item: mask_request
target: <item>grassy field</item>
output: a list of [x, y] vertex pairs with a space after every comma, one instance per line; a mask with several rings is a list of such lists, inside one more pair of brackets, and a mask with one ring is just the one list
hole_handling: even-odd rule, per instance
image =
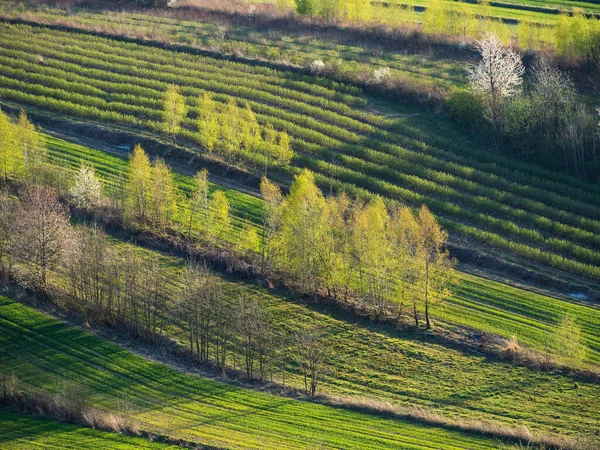
[[[237, 279], [215, 274], [219, 287], [230, 298], [258, 298], [267, 306], [270, 323], [285, 336], [292, 334], [305, 325], [318, 325], [324, 332], [331, 346], [332, 356], [328, 364], [321, 391], [337, 395], [375, 398], [395, 402], [401, 405], [417, 405], [432, 408], [450, 418], [483, 419], [513, 426], [524, 425], [532, 429], [565, 433], [584, 432], [594, 428], [600, 419], [598, 411], [599, 386], [587, 383], [578, 383], [576, 387], [572, 378], [538, 371], [490, 360], [483, 356], [444, 345], [431, 338], [410, 332], [400, 332], [392, 327], [380, 326], [342, 314], [329, 311], [326, 307], [317, 307]], [[557, 322], [546, 312], [553, 309], [565, 311], [581, 319], [590, 361], [597, 361], [599, 354], [597, 331], [599, 311], [558, 301], [482, 280], [463, 279], [459, 293], [442, 308], [436, 307], [432, 312], [439, 327], [450, 330], [456, 325], [465, 325], [465, 317], [469, 317], [471, 325], [509, 335], [514, 332], [524, 342], [541, 349], [545, 343], [546, 334], [556, 330]], [[137, 247], [141, 257], [158, 262], [170, 281], [171, 302], [178, 297], [184, 260]], [[181, 348], [187, 348], [186, 334], [175, 325], [175, 321], [168, 320], [166, 335], [180, 342]], [[293, 363], [286, 366], [286, 383], [301, 387], [302, 381]], [[130, 254], [131, 244], [113, 240], [113, 245], [125, 254]], [[483, 303], [478, 300], [484, 291], [488, 296]], [[244, 358], [238, 353], [238, 362]]]
[[[459, 286], [456, 293], [448, 301], [436, 308], [435, 315], [441, 320], [455, 326], [465, 326], [502, 335], [508, 338], [515, 334], [524, 345], [542, 350], [547, 340], [548, 334], [553, 332], [563, 316], [568, 315], [578, 318], [585, 333], [585, 339], [590, 351], [587, 356], [589, 362], [600, 365], [600, 310], [575, 304], [527, 291], [461, 272]], [[119, 156], [47, 135], [47, 142], [50, 153], [51, 160], [75, 170], [82, 161], [93, 166], [105, 184], [106, 190], [118, 196], [119, 182], [121, 175], [127, 168], [127, 160], [125, 156]], [[238, 225], [237, 229], [251, 225], [260, 230], [262, 210], [262, 200], [251, 195], [211, 183], [211, 189], [222, 189], [231, 201], [233, 219], [233, 223]], [[183, 195], [189, 190], [192, 180], [191, 176], [176, 172], [176, 182]], [[235, 231], [228, 237], [233, 244], [238, 243], [239, 233]]]
[[312, 168], [324, 189], [332, 186], [357, 195], [379, 194], [415, 206], [426, 203], [451, 233], [476, 245], [483, 244], [548, 266], [597, 279], [600, 274], [600, 188], [592, 185], [573, 186], [569, 178], [499, 157], [472, 146], [466, 138], [452, 141], [457, 135], [447, 134], [441, 119], [405, 116], [388, 108], [379, 113], [369, 112], [366, 98], [357, 89], [324, 80], [253, 66], [227, 62], [95, 37], [21, 26], [7, 26], [0, 31], [3, 47], [0, 51], [0, 95], [6, 99], [78, 116], [101, 120], [140, 129], [159, 129], [161, 97], [168, 83], [179, 83], [192, 109], [184, 124], [183, 137], [194, 138], [195, 99], [202, 92], [212, 92], [219, 103], [233, 97], [252, 105], [260, 123], [271, 123], [277, 129], [286, 130], [292, 137], [296, 154], [290, 174], [303, 167]]
[[61, 423], [41, 418], [27, 416], [4, 409], [0, 409], [0, 445], [6, 450], [54, 449], [59, 450], [77, 449], [102, 450], [110, 449], [121, 450], [172, 450], [180, 447], [149, 441], [141, 438], [133, 437], [81, 427], [73, 424]]
[[65, 382], [81, 385], [90, 391], [92, 404], [101, 408], [122, 410], [126, 408], [128, 413], [145, 428], [174, 436], [232, 448], [380, 448], [409, 449], [414, 448], [477, 449], [496, 448], [495, 440], [394, 420], [263, 394], [195, 376], [182, 374], [161, 364], [149, 362], [115, 345], [61, 323], [45, 315], [2, 297], [0, 309], [0, 340], [5, 371], [14, 373], [25, 382], [52, 391]]

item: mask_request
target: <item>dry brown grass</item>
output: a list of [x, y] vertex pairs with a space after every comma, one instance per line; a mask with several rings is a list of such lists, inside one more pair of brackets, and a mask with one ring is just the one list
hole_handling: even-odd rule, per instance
[[135, 435], [139, 435], [139, 426], [128, 419], [115, 413], [99, 410], [88, 405], [86, 392], [76, 388], [65, 386], [60, 392], [53, 394], [20, 383], [14, 376], [10, 376], [0, 373], [0, 404], [9, 405], [23, 412], [52, 419], [63, 422], [75, 423], [86, 427], [99, 429], [107, 431]]
[[507, 425], [486, 421], [455, 418], [446, 417], [433, 410], [421, 407], [400, 405], [384, 400], [365, 398], [324, 395], [318, 397], [319, 402], [332, 406], [348, 408], [362, 412], [372, 413], [407, 420], [413, 420], [424, 423], [465, 432], [485, 435], [544, 448], [578, 450], [578, 440], [567, 436], [546, 432], [534, 432], [525, 426], [513, 427]]

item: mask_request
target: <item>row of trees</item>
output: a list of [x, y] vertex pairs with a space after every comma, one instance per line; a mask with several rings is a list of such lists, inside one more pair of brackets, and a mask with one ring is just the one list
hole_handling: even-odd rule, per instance
[[[478, 0], [478, 13], [474, 13], [469, 2], [463, 1], [454, 2], [450, 4], [441, 0], [429, 0], [421, 17], [423, 33], [434, 35], [458, 36], [465, 40], [478, 39], [490, 31], [500, 37], [506, 45], [514, 39], [522, 49], [537, 49], [552, 44], [559, 55], [582, 60], [597, 58], [600, 54], [600, 19], [588, 18], [582, 8], [573, 8], [572, 13], [564, 12], [560, 16], [555, 26], [550, 26], [524, 19], [519, 21], [514, 38], [510, 26], [494, 16], [489, 0]], [[393, 26], [414, 27], [419, 21], [412, 5], [407, 5], [398, 0], [383, 2], [373, 2], [360, 0], [284, 0], [278, 0], [279, 10], [295, 10], [298, 14], [324, 17], [329, 20], [363, 23], [378, 22]]]
[[504, 44], [496, 35], [491, 34], [476, 43], [481, 59], [477, 65], [468, 67], [470, 82], [470, 92], [456, 90], [449, 102], [450, 113], [457, 119], [472, 127], [483, 129], [488, 124], [491, 128], [497, 150], [507, 150], [529, 159], [543, 160], [557, 168], [562, 167], [566, 172], [582, 178], [597, 176], [600, 164], [597, 115], [586, 106], [579, 96], [575, 86], [569, 77], [543, 59], [538, 59], [531, 67], [527, 89], [523, 88], [526, 72], [519, 55]]
[[298, 371], [304, 376], [306, 392], [314, 397], [327, 352], [319, 329], [308, 328], [293, 332], [279, 331], [269, 320], [265, 303], [257, 297], [232, 296], [220, 286], [215, 276], [204, 266], [192, 261], [187, 264], [182, 274], [175, 277], [156, 259], [145, 258], [132, 246], [124, 251], [111, 245], [106, 235], [97, 227], [71, 226], [68, 207], [60, 201], [55, 190], [41, 185], [21, 185], [17, 197], [0, 194], [0, 258], [3, 276], [18, 279], [21, 284], [49, 292], [63, 307], [76, 311], [89, 322], [115, 326], [150, 342], [157, 342], [163, 334], [166, 325], [181, 327], [188, 337], [191, 355], [204, 363], [210, 362], [225, 373], [226, 369], [243, 370], [248, 379], [258, 379], [263, 382], [275, 372]]
[[[262, 126], [258, 123], [256, 117], [249, 104], [242, 109], [233, 98], [223, 107], [217, 105], [211, 96], [206, 93], [198, 98], [197, 103], [198, 114], [196, 121], [198, 132], [198, 140], [210, 153], [215, 152], [231, 162], [236, 162], [241, 155], [257, 153], [261, 155], [265, 165], [264, 169], [266, 174], [270, 164], [285, 165], [289, 164], [293, 156], [290, 138], [285, 131], [278, 132], [269, 124]], [[183, 96], [177, 86], [170, 85], [164, 95], [163, 121], [165, 130], [174, 137], [181, 131], [181, 124], [187, 115], [188, 110]]]
[[326, 198], [316, 184], [312, 173], [306, 169], [295, 178], [288, 196], [284, 198], [276, 185], [264, 178], [261, 184], [261, 191], [265, 200], [265, 220], [262, 239], [262, 265], [265, 273], [275, 269], [284, 273], [305, 292], [317, 295], [325, 291], [332, 297], [347, 300], [350, 295], [362, 303], [380, 319], [391, 309], [402, 314], [410, 303], [415, 324], [419, 326], [420, 308], [424, 309], [426, 328], [431, 328], [430, 306], [449, 296], [453, 278], [453, 263], [444, 247], [447, 235], [426, 206], [422, 206], [416, 217], [408, 207], [387, 207], [382, 198], [376, 197], [366, 204], [357, 200], [353, 201], [343, 194]]

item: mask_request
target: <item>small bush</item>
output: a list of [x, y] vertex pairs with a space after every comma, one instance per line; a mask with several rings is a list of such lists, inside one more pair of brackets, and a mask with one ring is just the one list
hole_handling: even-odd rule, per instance
[[450, 95], [447, 102], [448, 111], [451, 118], [463, 126], [470, 128], [477, 128], [483, 124], [483, 109], [479, 99], [476, 95], [469, 91], [464, 89], [455, 89]]

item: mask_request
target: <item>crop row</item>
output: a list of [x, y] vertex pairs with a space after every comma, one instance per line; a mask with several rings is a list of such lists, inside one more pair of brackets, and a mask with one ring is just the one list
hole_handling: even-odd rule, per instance
[[[600, 262], [597, 252], [576, 245], [567, 241], [556, 239], [547, 239], [535, 230], [520, 227], [511, 222], [497, 219], [491, 216], [475, 212], [450, 202], [419, 194], [410, 190], [380, 180], [400, 178], [404, 183], [415, 190], [422, 186], [426, 183], [419, 178], [394, 172], [390, 175], [391, 169], [381, 166], [370, 164], [362, 159], [341, 153], [336, 156], [345, 163], [345, 167], [354, 167], [358, 173], [366, 173], [375, 174], [378, 179], [371, 176], [358, 185], [370, 185], [370, 189], [384, 193], [389, 196], [407, 201], [414, 205], [425, 202], [437, 210], [449, 215], [459, 216], [471, 223], [479, 223], [507, 234], [511, 234], [535, 243], [573, 255], [585, 261], [590, 261], [596, 264]], [[477, 233], [467, 233], [473, 237], [485, 238], [487, 243], [512, 249], [522, 256], [531, 257], [541, 262], [547, 263], [551, 261], [553, 266], [559, 268], [563, 266], [571, 269], [578, 268], [579, 272], [586, 273], [590, 270], [575, 262], [572, 266], [567, 258], [544, 257], [546, 253], [523, 244], [519, 244], [491, 233], [478, 230]], [[434, 192], [443, 197], [450, 197], [454, 195], [455, 201], [465, 201], [460, 193], [449, 188], [443, 188], [433, 183], [428, 183], [429, 192]], [[448, 221], [448, 227], [456, 231], [461, 230], [466, 231], [472, 229], [463, 225], [457, 228], [452, 221]], [[488, 200], [483, 197], [472, 199], [477, 206], [484, 206]], [[102, 105], [102, 100], [98, 99], [98, 105], [93, 105], [99, 112]], [[47, 93], [48, 89], [37, 87], [39, 94]], [[115, 116], [112, 120], [121, 121], [121, 116]], [[304, 150], [310, 150], [310, 146], [306, 144]], [[79, 94], [71, 94], [70, 97], [77, 97]], [[301, 141], [297, 141], [295, 145], [301, 145]], [[590, 232], [587, 236], [596, 237]], [[68, 112], [69, 106], [64, 108]], [[320, 150], [324, 147], [316, 147]], [[547, 222], [553, 227], [553, 223]]]
[[[131, 75], [134, 71], [141, 84], [151, 89], [144, 90], [145, 95], [149, 96], [149, 98], [156, 99], [161, 96], [161, 88], [163, 92], [165, 87], [168, 83], [182, 81], [183, 79], [175, 78], [184, 76], [177, 65], [170, 68], [163, 65], [154, 63], [153, 69], [148, 72], [139, 72], [137, 60], [138, 62], [144, 57], [151, 60], [151, 56], [148, 55], [148, 49], [137, 49], [137, 53], [127, 47], [129, 57], [123, 65], [119, 66], [113, 59], [112, 53], [103, 54], [100, 59], [96, 59], [88, 58], [84, 59], [80, 58], [76, 59], [77, 65], [71, 64], [64, 69], [70, 73], [74, 71], [89, 70], [88, 66], [82, 69], [82, 65], [85, 66], [85, 62], [89, 61], [98, 68], [94, 74], [86, 73], [82, 73], [87, 77], [96, 77], [105, 81], [109, 80], [113, 80], [119, 77], [119, 73], [115, 73], [119, 67], [124, 70], [123, 74]], [[567, 207], [571, 210], [580, 206], [587, 207], [585, 215], [592, 215], [589, 207], [584, 203], [572, 205], [568, 203], [569, 199], [571, 202], [575, 199], [563, 198], [557, 192], [553, 192], [551, 196], [547, 201], [560, 201], [560, 207]], [[78, 48], [81, 55], [88, 56], [90, 52], [85, 48], [81, 48], [77, 47], [81, 40], [76, 38], [75, 45], [69, 47], [69, 52], [63, 52], [58, 54], [61, 59], [60, 63], [64, 64], [64, 60], [72, 57], [70, 53], [74, 48]], [[592, 203], [598, 203], [597, 197], [593, 195], [586, 195], [586, 192], [582, 190], [577, 190], [572, 192], [575, 197], [583, 199]], [[430, 152], [434, 152], [442, 159], [453, 157], [446, 152], [440, 153], [440, 149], [431, 148], [431, 145], [426, 145], [425, 151]], [[399, 131], [402, 133], [405, 127], [394, 126], [394, 133], [383, 133], [384, 139], [392, 139], [397, 136]], [[365, 128], [364, 125], [354, 130], [363, 133], [377, 133], [381, 136], [380, 130], [372, 127]], [[134, 86], [125, 76], [123, 79], [125, 85], [129, 84], [129, 89], [137, 90], [129, 93], [133, 95], [140, 95], [139, 86]], [[48, 47], [53, 35], [45, 36], [43, 47], [40, 51], [49, 51]], [[375, 124], [383, 125], [382, 120], [384, 120], [373, 115], [369, 115], [369, 121]], [[280, 102], [274, 104], [279, 107], [293, 108], [297, 107], [297, 103], [293, 104], [284, 103]], [[319, 109], [311, 109], [304, 112], [320, 118], [320, 113]], [[339, 120], [344, 120], [332, 115], [331, 117], [323, 117], [324, 121], [328, 121], [334, 123]], [[456, 174], [459, 176], [465, 176], [465, 173], [472, 173], [473, 167], [466, 168], [462, 166], [463, 172]], [[556, 186], [559, 193], [565, 192], [569, 192], [569, 186]], [[31, 41], [28, 41], [27, 44], [23, 44], [30, 54], [33, 50]], [[490, 174], [484, 173], [482, 178], [477, 181], [483, 184]], [[195, 79], [202, 71], [195, 74], [192, 72], [186, 79]], [[446, 170], [460, 168], [462, 167], [455, 165], [443, 167]], [[311, 102], [310, 96], [305, 96], [299, 99], [305, 102]], [[47, 62], [45, 60], [43, 64], [58, 64], [57, 60], [51, 60]], [[169, 72], [170, 76], [161, 80], [161, 74]], [[117, 52], [116, 46], [111, 46], [108, 51]], [[250, 94], [256, 96], [261, 94], [253, 89]], [[322, 131], [327, 134], [331, 134], [332, 130], [326, 131], [329, 129], [325, 127]], [[224, 77], [229, 85], [232, 83], [230, 77]], [[344, 135], [336, 135], [341, 138], [348, 139], [347, 133]], [[520, 187], [516, 182], [509, 186], [515, 188]], [[138, 75], [147, 75], [146, 79], [141, 80]], [[261, 87], [262, 90], [269, 89], [269, 84]], [[529, 186], [527, 195], [531, 195], [532, 188]], [[511, 177], [515, 176], [514, 171], [509, 173]], [[428, 159], [426, 164], [430, 165], [432, 160]], [[424, 151], [423, 146], [416, 151]], [[539, 182], [540, 180], [535, 179], [529, 181]], [[502, 163], [511, 163], [503, 159]], [[413, 146], [417, 144], [414, 141], [410, 144]], [[119, 86], [119, 89], [123, 89], [125, 86]], [[222, 62], [218, 61], [220, 68]], [[66, 37], [63, 41], [69, 41]], [[10, 45], [16, 45], [12, 41]], [[208, 64], [202, 64], [203, 68]], [[201, 70], [196, 64], [197, 70]], [[274, 94], [278, 95], [281, 93], [275, 92]], [[342, 131], [336, 130], [339, 134]], [[494, 180], [495, 185], [498, 180]], [[260, 99], [264, 101], [265, 97]], [[595, 214], [598, 215], [598, 210]]]
[[[562, 268], [591, 276], [595, 276], [597, 272], [594, 267], [574, 261], [518, 243], [506, 239], [493, 233], [487, 232], [474, 227], [463, 224], [459, 224], [445, 220], [446, 226], [453, 231], [457, 231], [490, 244], [509, 249], [518, 254], [550, 265], [557, 268]], [[562, 250], [568, 250], [572, 253], [584, 258], [596, 257], [593, 253], [588, 253], [583, 249], [566, 242], [556, 240], [546, 242], [559, 247]], [[446, 202], [437, 202], [433, 199], [428, 199], [428, 203], [446, 210], [451, 209], [463, 216], [467, 216], [470, 211], [452, 205]], [[92, 110], [101, 119], [110, 119], [120, 122], [125, 118], [117, 114], [105, 114], [97, 108]], [[427, 198], [403, 189], [401, 198], [408, 200], [412, 197], [418, 201], [427, 200]], [[495, 223], [502, 227], [507, 227], [502, 222], [487, 216], [473, 215], [474, 220], [483, 220], [489, 223]], [[69, 104], [61, 103], [55, 105], [58, 109], [68, 113], [72, 113], [72, 109]], [[399, 192], [399, 187], [385, 193], [394, 195], [393, 191]], [[24, 95], [20, 94], [17, 99], [23, 100]], [[43, 102], [43, 106], [47, 106], [47, 102]]]
[[63, 381], [83, 385], [92, 391], [99, 402], [115, 408], [123, 398], [133, 407], [134, 417], [148, 427], [181, 436], [228, 447], [263, 448], [308, 448], [321, 444], [322, 448], [358, 446], [365, 449], [384, 448], [494, 448], [493, 440], [430, 428], [425, 440], [421, 428], [413, 424], [370, 416], [250, 391], [197, 377], [179, 373], [160, 364], [148, 362], [114, 345], [51, 319], [26, 307], [4, 300], [0, 310], [0, 323], [2, 347], [5, 351], [7, 365], [32, 384], [58, 386]]
[[[197, 95], [207, 89], [229, 93], [233, 91], [248, 98], [260, 98], [260, 103], [253, 100], [249, 102], [258, 113], [259, 119], [280, 125], [296, 138], [294, 143], [304, 151], [317, 148], [321, 153], [326, 148], [337, 150], [337, 155], [354, 170], [367, 169], [366, 173], [372, 177], [387, 174], [384, 179], [394, 184], [400, 183], [427, 195], [423, 198], [438, 199], [444, 206], [443, 215], [458, 214], [462, 221], [479, 225], [505, 234], [514, 233], [521, 239], [588, 262], [597, 263], [598, 258], [594, 251], [560, 239], [550, 238], [511, 222], [518, 221], [529, 226], [533, 224], [545, 231], [593, 246], [597, 246], [597, 238], [594, 232], [598, 227], [594, 221], [564, 214], [549, 207], [541, 207], [547, 212], [555, 211], [555, 215], [574, 220], [586, 230], [555, 221], [543, 216], [512, 208], [480, 195], [470, 195], [467, 189], [480, 190], [480, 186], [416, 164], [410, 164], [405, 160], [385, 156], [382, 152], [358, 145], [364, 137], [330, 124], [326, 116], [320, 121], [305, 116], [321, 113], [319, 108], [280, 98], [273, 94], [217, 82], [199, 87], [191, 76], [182, 79], [192, 85], [184, 88], [185, 95]], [[11, 85], [13, 91], [34, 89], [37, 96], [52, 98], [58, 96], [60, 110], [69, 109], [64, 102], [85, 105], [88, 100], [92, 117], [106, 119], [103, 109], [111, 109], [110, 120], [136, 124], [141, 120], [157, 120], [161, 110], [126, 102], [135, 99], [131, 97], [121, 98], [124, 102], [106, 100], [107, 94], [96, 85], [89, 89], [99, 89], [86, 95], [36, 84], [30, 84], [17, 79], [28, 76], [30, 81], [51, 83], [54, 78], [50, 76], [26, 74], [17, 70], [12, 74], [13, 78], [3, 78], [3, 85]], [[507, 217], [510, 221], [493, 218], [489, 215], [471, 211], [473, 206], [495, 215]], [[354, 127], [361, 123], [347, 117], [346, 126]], [[331, 111], [330, 120], [342, 120], [343, 116]], [[378, 141], [372, 147], [393, 146]], [[74, 84], [74, 89], [85, 89], [85, 84]], [[345, 154], [353, 150], [359, 157], [350, 157]], [[554, 264], [568, 266], [565, 258]], [[154, 102], [161, 90], [154, 88]], [[542, 260], [541, 256], [528, 252], [538, 260]], [[504, 195], [504, 200], [518, 197]], [[365, 123], [358, 128], [373, 126]], [[106, 77], [113, 74], [105, 69]], [[87, 115], [80, 108], [78, 114]], [[460, 204], [464, 207], [452, 206], [451, 201], [456, 205]], [[399, 147], [406, 154], [412, 153]], [[147, 78], [155, 74], [150, 71]], [[456, 185], [459, 189], [447, 186]], [[308, 141], [303, 145], [302, 139]]]

